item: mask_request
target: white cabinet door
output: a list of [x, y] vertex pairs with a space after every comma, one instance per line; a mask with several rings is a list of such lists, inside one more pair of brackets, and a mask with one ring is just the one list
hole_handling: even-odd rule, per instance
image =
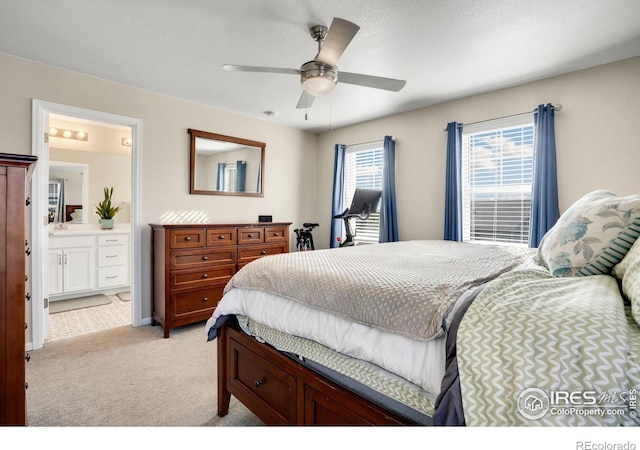
[[78, 248], [64, 249], [64, 289], [65, 293], [89, 290], [94, 289], [93, 275], [95, 266], [94, 263], [94, 248], [90, 247], [82, 247]]
[[49, 250], [48, 255], [48, 291], [49, 295], [54, 295], [63, 293], [63, 252], [60, 248], [56, 250]]

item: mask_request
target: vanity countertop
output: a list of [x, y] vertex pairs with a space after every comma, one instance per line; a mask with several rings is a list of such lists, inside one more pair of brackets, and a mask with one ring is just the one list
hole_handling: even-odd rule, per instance
[[124, 234], [122, 233], [130, 234], [130, 224], [115, 224], [113, 229], [101, 229], [99, 224], [66, 224], [67, 229], [55, 229], [54, 224], [50, 224], [48, 234], [53, 237], [60, 236], [92, 235], [97, 234]]

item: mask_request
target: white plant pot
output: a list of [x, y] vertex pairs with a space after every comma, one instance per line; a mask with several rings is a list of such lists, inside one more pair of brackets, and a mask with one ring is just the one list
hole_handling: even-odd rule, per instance
[[100, 225], [102, 229], [112, 229], [114, 224], [114, 219], [100, 219]]

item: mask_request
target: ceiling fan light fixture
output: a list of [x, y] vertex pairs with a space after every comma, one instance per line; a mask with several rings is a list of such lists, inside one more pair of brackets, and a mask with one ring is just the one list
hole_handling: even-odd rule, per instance
[[323, 64], [317, 61], [310, 61], [301, 66], [301, 81], [304, 90], [311, 95], [318, 96], [329, 94], [334, 90], [338, 80], [338, 76], [336, 67]]

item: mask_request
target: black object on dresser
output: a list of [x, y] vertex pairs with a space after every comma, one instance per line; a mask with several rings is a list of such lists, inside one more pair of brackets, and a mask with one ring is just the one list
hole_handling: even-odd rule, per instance
[[153, 325], [159, 323], [163, 326], [164, 337], [168, 338], [172, 328], [206, 320], [210, 317], [222, 296], [225, 285], [237, 271], [250, 262], [264, 256], [289, 252], [289, 223], [273, 223], [199, 224], [150, 224], [152, 229], [153, 269]]

